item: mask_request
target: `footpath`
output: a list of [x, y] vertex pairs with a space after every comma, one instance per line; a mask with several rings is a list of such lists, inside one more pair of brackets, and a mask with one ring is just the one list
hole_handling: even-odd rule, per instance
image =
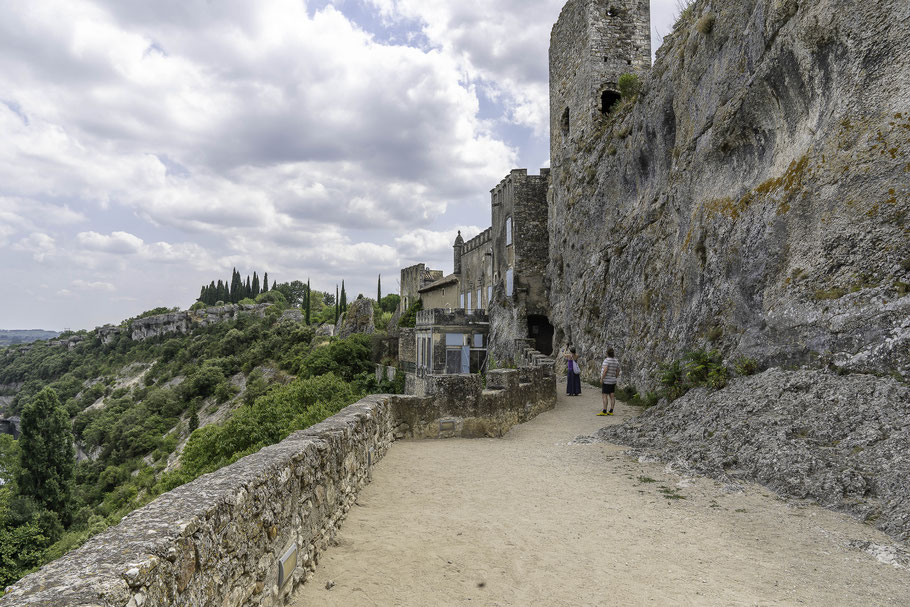
[[707, 478], [687, 476], [682, 469], [629, 456], [624, 447], [574, 440], [637, 414], [637, 410], [618, 402], [615, 417], [598, 417], [600, 394], [586, 385], [578, 398], [561, 394], [556, 408], [496, 439], [397, 442], [375, 468], [372, 483], [366, 487], [341, 528], [337, 543], [323, 554], [314, 574], [293, 598], [291, 605], [368, 606], [482, 605], [487, 606], [672, 605], [717, 606], [744, 605], [905, 606], [910, 604], [910, 571], [904, 562], [892, 562], [892, 542], [887, 536], [847, 516], [807, 504], [784, 501], [760, 486], [731, 487]]

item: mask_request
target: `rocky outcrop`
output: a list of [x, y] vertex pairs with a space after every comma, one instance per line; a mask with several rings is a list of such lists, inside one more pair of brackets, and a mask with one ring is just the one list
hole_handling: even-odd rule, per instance
[[175, 312], [138, 319], [131, 322], [128, 330], [131, 340], [138, 341], [173, 333], [185, 334], [197, 328], [231, 320], [239, 314], [245, 313], [263, 317], [266, 309], [272, 304], [233, 304], [194, 310]]
[[910, 403], [910, 385], [869, 375], [840, 376], [822, 371], [790, 372], [774, 369], [752, 377], [734, 380], [722, 391], [693, 390], [678, 400], [651, 408], [621, 426], [608, 426], [599, 432], [598, 439], [647, 449], [666, 461], [684, 460], [697, 471], [719, 478], [737, 478], [758, 482], [788, 497], [811, 498], [828, 507], [853, 513], [902, 541], [910, 540]]
[[819, 0], [811, 3], [794, 0], [698, 0], [666, 40], [635, 104], [622, 106], [553, 168], [549, 210], [551, 319], [557, 328], [557, 342], [572, 341], [589, 360], [599, 360], [608, 344], [614, 346], [640, 389], [652, 384], [655, 365], [702, 344], [719, 348], [730, 356], [750, 356], [768, 365], [834, 365], [846, 371], [910, 374], [910, 4], [903, 0]]
[[370, 334], [375, 333], [373, 301], [366, 298], [360, 298], [349, 304], [337, 331], [337, 336], [343, 339], [357, 333]]
[[21, 431], [21, 419], [17, 416], [6, 418], [0, 416], [0, 434], [8, 434], [17, 439], [20, 435]]

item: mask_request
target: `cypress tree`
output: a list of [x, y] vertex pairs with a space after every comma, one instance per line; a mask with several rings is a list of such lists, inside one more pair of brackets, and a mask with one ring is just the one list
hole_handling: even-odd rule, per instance
[[308, 326], [311, 321], [311, 294], [310, 281], [309, 277], [307, 282], [306, 299], [306, 304], [305, 321]]
[[260, 292], [264, 293], [269, 291], [268, 277], [268, 273], [266, 271], [264, 274], [262, 291]]
[[347, 309], [347, 298], [345, 289], [344, 280], [343, 279], [341, 287], [341, 294], [340, 292], [341, 302], [340, 307], [341, 313], [345, 313]]
[[215, 281], [213, 279], [210, 284], [207, 290], [207, 295], [206, 304], [210, 305], [214, 305], [216, 302], [218, 293], [217, 293]]
[[240, 298], [243, 299], [251, 297], [252, 291], [250, 277], [248, 274], [246, 281], [243, 291], [243, 297]]
[[217, 285], [215, 295], [215, 302], [220, 301], [226, 301], [225, 296], [225, 288], [223, 282], [219, 278]]
[[17, 472], [17, 484], [21, 494], [32, 498], [43, 507], [59, 514], [66, 521], [68, 512], [75, 454], [70, 419], [60, 402], [57, 394], [52, 388], [44, 388], [25, 407], [21, 415], [20, 458], [20, 468]]
[[255, 299], [259, 295], [260, 291], [260, 284], [258, 276], [255, 270], [253, 274], [252, 286], [252, 290], [250, 296]]
[[382, 298], [381, 291], [381, 273], [378, 278], [377, 285], [377, 297], [376, 301], [378, 305]]
[[338, 286], [336, 283], [336, 287], [335, 310], [335, 323], [337, 326], [339, 315], [339, 293]]

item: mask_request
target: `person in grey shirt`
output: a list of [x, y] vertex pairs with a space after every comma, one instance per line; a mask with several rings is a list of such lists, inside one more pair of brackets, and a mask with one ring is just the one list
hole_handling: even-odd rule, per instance
[[621, 369], [619, 361], [615, 357], [615, 353], [613, 348], [608, 348], [607, 355], [602, 364], [601, 380], [602, 386], [603, 411], [597, 415], [614, 415], [615, 393], [616, 384], [621, 373]]

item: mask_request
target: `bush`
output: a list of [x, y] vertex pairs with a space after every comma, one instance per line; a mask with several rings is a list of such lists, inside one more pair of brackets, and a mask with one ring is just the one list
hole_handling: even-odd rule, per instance
[[714, 27], [716, 20], [716, 16], [712, 13], [708, 13], [699, 20], [696, 25], [696, 30], [700, 33], [704, 35], [710, 34]]
[[204, 309], [208, 307], [206, 303], [199, 301], [195, 303], [188, 309], [191, 311], [196, 311]]
[[617, 85], [620, 93], [623, 99], [630, 99], [635, 97], [640, 93], [641, 87], [641, 82], [637, 75], [629, 73], [625, 73], [619, 77]]
[[734, 361], [734, 371], [739, 376], [750, 376], [756, 374], [759, 370], [757, 361], [755, 359], [746, 357], [740, 357]]
[[271, 290], [257, 296], [254, 302], [258, 304], [265, 303], [270, 303], [282, 307], [282, 308], [287, 307], [288, 303], [286, 297], [279, 291], [275, 290]]
[[411, 304], [407, 310], [402, 316], [399, 321], [399, 327], [408, 328], [412, 328], [416, 327], [416, 320], [417, 314], [422, 308], [422, 301], [418, 299], [418, 300]]
[[354, 391], [349, 383], [332, 374], [322, 376], [296, 380], [289, 385], [278, 388], [256, 400], [253, 405], [240, 407], [226, 423], [209, 425], [193, 432], [185, 447], [182, 457], [182, 478], [171, 478], [170, 482], [189, 480], [203, 473], [215, 470], [261, 448], [278, 442], [294, 431], [322, 421], [358, 399], [360, 395]]

